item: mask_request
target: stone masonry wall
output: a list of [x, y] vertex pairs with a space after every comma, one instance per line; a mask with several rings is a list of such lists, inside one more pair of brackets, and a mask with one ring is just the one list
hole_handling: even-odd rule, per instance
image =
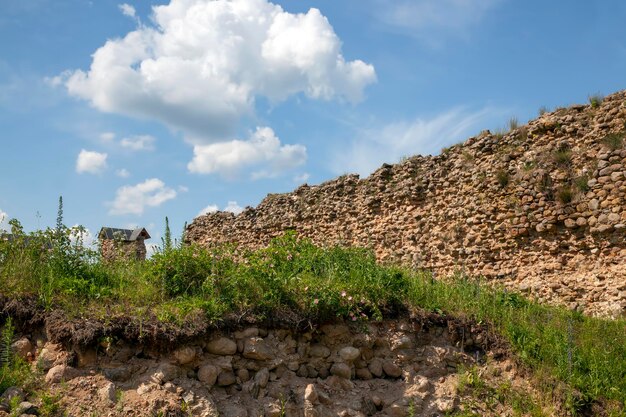
[[316, 186], [303, 185], [290, 194], [269, 194], [256, 208], [248, 208], [237, 216], [222, 212], [204, 215], [195, 219], [186, 231], [188, 241], [206, 245], [232, 241], [250, 249], [266, 245], [270, 239], [290, 229], [320, 244], [341, 244], [371, 247], [381, 261], [399, 262], [431, 270], [440, 276], [458, 271], [485, 278], [524, 292], [542, 301], [557, 302], [595, 314], [618, 316], [626, 312], [626, 148], [622, 143], [626, 127], [626, 90], [605, 98], [599, 106], [577, 105], [548, 113], [505, 134], [482, 133], [433, 157], [414, 156], [396, 165], [384, 165], [366, 179], [350, 174]]
[[110, 261], [121, 258], [129, 260], [145, 260], [147, 254], [145, 243], [143, 239], [139, 239], [135, 241], [117, 241], [109, 239], [100, 240], [100, 248], [103, 258]]

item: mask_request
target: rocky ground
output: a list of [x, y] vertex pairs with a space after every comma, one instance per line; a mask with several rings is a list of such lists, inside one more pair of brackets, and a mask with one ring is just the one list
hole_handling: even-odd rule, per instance
[[[189, 416], [255, 417], [264, 416], [442, 416], [469, 409], [481, 415], [513, 416], [512, 407], [487, 396], [483, 390], [477, 399], [464, 387], [479, 384], [519, 389], [528, 399], [539, 398], [530, 381], [520, 374], [501, 343], [489, 335], [484, 326], [433, 316], [376, 323], [336, 323], [305, 331], [256, 327], [246, 327], [231, 331], [215, 331], [162, 351], [156, 346], [147, 347], [112, 337], [101, 338], [97, 345], [67, 347], [50, 341], [50, 335], [35, 331], [27, 333], [13, 344], [14, 352], [28, 360], [45, 381], [45, 389], [57, 398], [61, 410], [69, 416]], [[21, 397], [20, 413], [23, 417], [40, 414], [41, 401], [27, 396], [18, 388], [11, 388], [1, 395], [0, 416], [9, 416], [8, 404], [13, 396]], [[547, 407], [548, 416], [555, 411]]]

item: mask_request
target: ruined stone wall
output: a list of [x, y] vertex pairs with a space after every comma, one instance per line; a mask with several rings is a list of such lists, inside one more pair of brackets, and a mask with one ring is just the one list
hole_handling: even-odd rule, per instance
[[117, 241], [109, 239], [100, 240], [100, 245], [102, 257], [107, 260], [110, 261], [118, 259], [135, 260], [145, 260], [146, 256], [146, 249], [144, 239], [139, 239], [135, 241], [125, 242], [127, 241]]
[[292, 193], [269, 195], [255, 208], [249, 208], [237, 216], [220, 212], [197, 217], [187, 229], [187, 240], [205, 245], [231, 241], [250, 248], [262, 246], [286, 230], [294, 230], [320, 244], [344, 244], [373, 248], [379, 260], [398, 262], [434, 271], [439, 276], [461, 270], [525, 292], [541, 301], [557, 302], [595, 314], [621, 315], [626, 311], [626, 177], [626, 148], [622, 143], [626, 126], [626, 95], [624, 91], [607, 97], [599, 106], [578, 105], [548, 113], [503, 135], [486, 131], [433, 157], [414, 156], [396, 165], [384, 165], [366, 179], [350, 174], [316, 186], [303, 185]]

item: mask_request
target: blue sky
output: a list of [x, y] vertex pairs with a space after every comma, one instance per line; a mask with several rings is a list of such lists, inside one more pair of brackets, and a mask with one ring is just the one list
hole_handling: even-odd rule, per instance
[[353, 171], [365, 176], [384, 162], [397, 162], [401, 157], [419, 153], [431, 155], [484, 129], [500, 129], [512, 116], [523, 122], [535, 117], [540, 107], [552, 108], [586, 101], [589, 94], [608, 94], [626, 87], [626, 5], [623, 1], [403, 0], [283, 1], [249, 0], [93, 1], [79, 0], [0, 0], [0, 216], [17, 217], [29, 230], [54, 225], [59, 194], [63, 196], [66, 224], [82, 224], [95, 233], [103, 225], [118, 227], [147, 226], [157, 244], [167, 215], [176, 233], [203, 210], [235, 210], [258, 204], [268, 192], [288, 192], [304, 182], [315, 184]]

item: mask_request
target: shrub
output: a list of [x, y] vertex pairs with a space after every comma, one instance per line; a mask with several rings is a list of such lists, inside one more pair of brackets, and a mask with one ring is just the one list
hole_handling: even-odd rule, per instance
[[556, 164], [561, 167], [569, 167], [571, 163], [572, 157], [572, 153], [570, 149], [566, 148], [561, 148], [553, 153], [553, 159]]
[[592, 108], [595, 108], [599, 107], [603, 100], [604, 98], [602, 94], [596, 93], [597, 94], [590, 95], [588, 98], [590, 104]]
[[565, 186], [561, 188], [560, 188], [557, 193], [557, 197], [560, 202], [564, 204], [567, 204], [573, 201], [574, 195], [574, 193], [570, 186]]
[[583, 175], [574, 179], [574, 184], [579, 191], [581, 192], [585, 192], [589, 191], [590, 188], [588, 184], [589, 178], [587, 175]]
[[515, 117], [511, 117], [508, 122], [509, 130], [512, 131], [518, 128], [519, 127], [519, 123], [517, 118]]
[[540, 117], [541, 116], [545, 114], [549, 111], [547, 107], [546, 106], [542, 106], [538, 109], [538, 113]]
[[506, 170], [500, 170], [496, 172], [496, 177], [499, 185], [503, 188], [507, 186], [509, 184], [510, 180], [510, 175], [508, 171]]

